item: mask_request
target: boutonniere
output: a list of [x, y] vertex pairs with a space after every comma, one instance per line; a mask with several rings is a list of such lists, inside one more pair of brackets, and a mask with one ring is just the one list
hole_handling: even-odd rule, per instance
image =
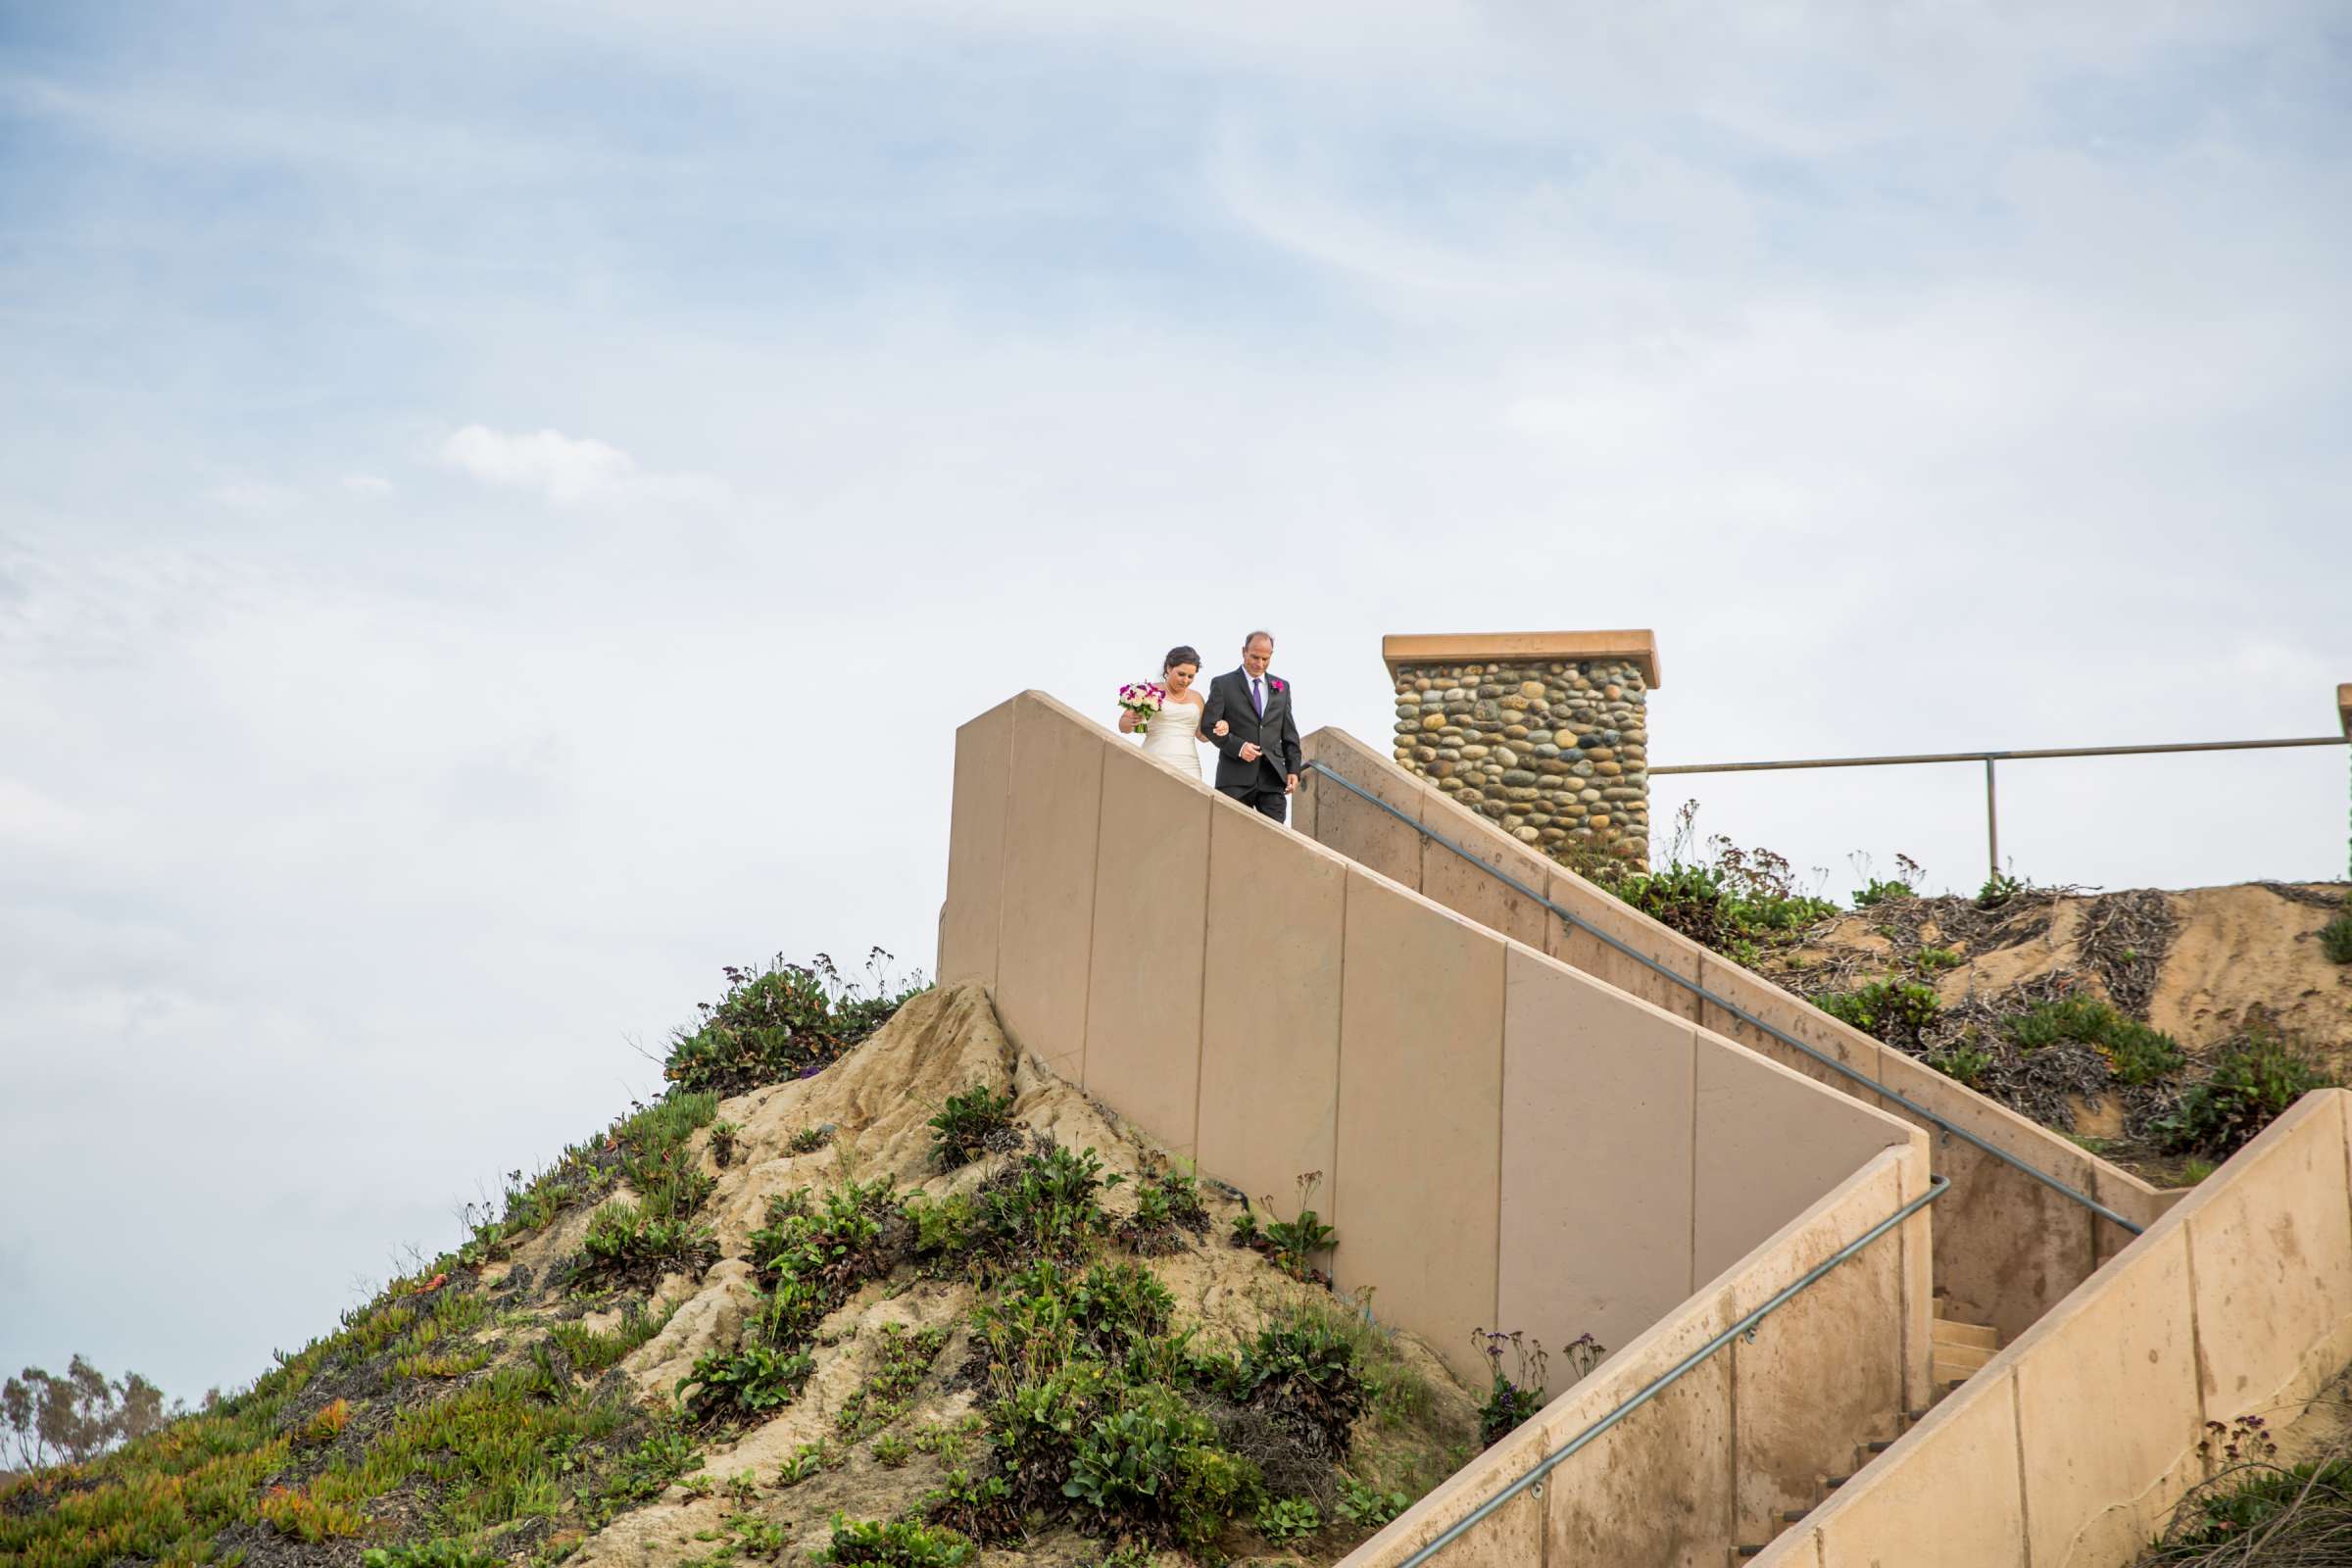
[[1272, 690], [1279, 693], [1285, 689], [1284, 684], [1279, 678], [1271, 679], [1269, 683]]

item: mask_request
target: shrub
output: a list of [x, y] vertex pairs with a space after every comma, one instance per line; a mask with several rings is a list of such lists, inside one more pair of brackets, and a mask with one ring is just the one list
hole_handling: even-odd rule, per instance
[[791, 1488], [832, 1467], [838, 1462], [828, 1444], [821, 1442], [802, 1444], [780, 1466], [776, 1485], [783, 1488]]
[[2171, 1112], [2156, 1119], [2152, 1128], [2166, 1152], [2198, 1154], [2223, 1159], [2246, 1143], [2309, 1090], [2333, 1086], [2333, 1081], [2302, 1053], [2277, 1039], [2257, 1036], [2232, 1045], [2215, 1055], [2207, 1080], [2190, 1087]]
[[992, 1176], [975, 1194], [975, 1241], [999, 1257], [1037, 1256], [1068, 1261], [1080, 1259], [1098, 1248], [1110, 1232], [1110, 1223], [1099, 1200], [1099, 1194], [1125, 1181], [1121, 1173], [1104, 1174], [1102, 1158], [1091, 1148], [1076, 1154], [1042, 1137], [1038, 1146], [1013, 1164]]
[[1284, 1498], [1268, 1501], [1259, 1509], [1254, 1522], [1256, 1529], [1268, 1542], [1278, 1545], [1285, 1545], [1312, 1535], [1322, 1528], [1322, 1518], [1315, 1504], [1307, 1498]]
[[2031, 889], [2031, 882], [2003, 872], [1993, 871], [1982, 886], [1976, 900], [1978, 906], [1987, 910], [1999, 907]]
[[1410, 1506], [1411, 1499], [1401, 1491], [1379, 1491], [1346, 1475], [1340, 1479], [1339, 1495], [1334, 1508], [1335, 1516], [1344, 1522], [1366, 1531], [1379, 1530]]
[[848, 1521], [838, 1514], [833, 1517], [831, 1543], [821, 1556], [835, 1565], [876, 1564], [883, 1568], [961, 1568], [975, 1557], [978, 1548], [956, 1532], [906, 1520], [880, 1521]]
[[[1520, 1330], [1506, 1333], [1474, 1329], [1472, 1342], [1490, 1361], [1492, 1380], [1489, 1394], [1480, 1406], [1482, 1444], [1490, 1448], [1542, 1408], [1548, 1358], [1537, 1341], [1526, 1338]], [[1506, 1353], [1516, 1354], [1516, 1375], [1506, 1374], [1503, 1369]]]
[[869, 955], [865, 984], [846, 982], [827, 956], [821, 954], [808, 966], [785, 962], [780, 955], [763, 968], [725, 967], [727, 987], [718, 1004], [701, 1004], [702, 1023], [673, 1037], [663, 1075], [682, 1088], [734, 1096], [759, 1085], [820, 1070], [876, 1030], [924, 985], [893, 986], [888, 973], [889, 955], [876, 948]]
[[761, 1417], [792, 1402], [813, 1371], [813, 1356], [806, 1350], [788, 1351], [757, 1342], [745, 1344], [733, 1352], [709, 1351], [698, 1358], [690, 1374], [678, 1381], [674, 1392], [684, 1398], [689, 1418], [706, 1425], [729, 1418]]
[[1941, 1004], [1934, 989], [1909, 982], [1873, 981], [1854, 991], [1826, 993], [1812, 1000], [1823, 1011], [1876, 1038], [1899, 1046], [1918, 1046], [1922, 1030], [1936, 1017]]
[[1011, 1094], [997, 1095], [984, 1085], [974, 1085], [965, 1095], [949, 1097], [942, 1111], [926, 1123], [933, 1130], [933, 1157], [941, 1170], [953, 1170], [992, 1152], [1014, 1148], [1017, 1137], [1009, 1122], [1014, 1102]]
[[976, 1336], [992, 1360], [1010, 1369], [1057, 1367], [1081, 1358], [1101, 1365], [1105, 1374], [1144, 1358], [1149, 1342], [1165, 1333], [1173, 1317], [1174, 1299], [1149, 1271], [1131, 1262], [1096, 1264], [1080, 1276], [1047, 1258], [1009, 1275], [998, 1297], [975, 1307], [972, 1317]]
[[1181, 1244], [1179, 1233], [1204, 1234], [1209, 1220], [1195, 1178], [1177, 1171], [1141, 1176], [1136, 1187], [1136, 1211], [1123, 1228], [1124, 1239], [1140, 1252], [1158, 1253], [1176, 1250]]
[[2143, 1086], [2178, 1072], [2186, 1062], [2186, 1054], [2172, 1037], [2126, 1016], [2107, 1003], [2086, 995], [2078, 994], [2038, 1004], [2008, 1022], [2011, 1037], [2021, 1050], [2036, 1050], [2064, 1040], [2092, 1045], [2106, 1057], [2116, 1078], [2127, 1085]]
[[1742, 850], [1722, 834], [1707, 839], [1705, 858], [1688, 858], [1696, 808], [1694, 801], [1681, 808], [1665, 866], [1643, 872], [1606, 863], [1593, 864], [1589, 874], [1607, 891], [1691, 940], [1741, 961], [1754, 961], [1765, 948], [1786, 945], [1804, 929], [1837, 911], [1834, 905], [1799, 889], [1787, 858], [1765, 849]]
[[1213, 1426], [1166, 1386], [1148, 1383], [1128, 1387], [1118, 1407], [1095, 1419], [1076, 1443], [1063, 1494], [1150, 1539], [1194, 1544], [1207, 1541], [1258, 1492], [1256, 1468], [1219, 1445]]
[[2352, 964], [2352, 912], [2337, 916], [2319, 929], [2318, 936], [2323, 952], [2329, 960], [2337, 964]]
[[956, 1194], [936, 1201], [917, 1192], [908, 1197], [902, 1211], [914, 1228], [913, 1250], [920, 1256], [952, 1256], [967, 1250], [972, 1244], [976, 1207], [969, 1195]]
[[926, 1517], [980, 1542], [997, 1543], [1018, 1538], [1021, 1524], [1011, 1504], [1011, 1490], [1001, 1476], [991, 1474], [975, 1477], [961, 1468], [951, 1469], [942, 1487], [926, 1494], [923, 1504]]
[[913, 1451], [906, 1441], [886, 1434], [875, 1438], [870, 1446], [870, 1450], [878, 1463], [886, 1468], [895, 1469], [903, 1467], [909, 1462]]
[[[1265, 1255], [1294, 1277], [1310, 1283], [1320, 1278], [1310, 1260], [1336, 1245], [1336, 1230], [1322, 1223], [1316, 1211], [1304, 1205], [1321, 1179], [1321, 1171], [1303, 1173], [1297, 1178], [1301, 1208], [1296, 1219], [1288, 1221], [1273, 1220], [1262, 1227], [1248, 1210], [1234, 1221], [1233, 1246], [1250, 1248]], [[1275, 1211], [1271, 1195], [1262, 1199], [1270, 1215]]]
[[1966, 1044], [1956, 1044], [1930, 1054], [1923, 1059], [1932, 1067], [1964, 1086], [1973, 1089], [1981, 1089], [1994, 1060], [1990, 1054]]
[[794, 1134], [788, 1142], [788, 1152], [796, 1155], [813, 1152], [823, 1148], [832, 1141], [835, 1130], [832, 1124], [806, 1126]]
[[608, 1203], [596, 1211], [583, 1241], [580, 1267], [587, 1276], [650, 1285], [666, 1272], [697, 1273], [716, 1256], [716, 1242], [708, 1228], [695, 1224], [692, 1218], [716, 1186], [688, 1153], [687, 1141], [695, 1131], [714, 1119], [716, 1097], [703, 1092], [674, 1095], [616, 1125], [609, 1140], [620, 1152], [618, 1170], [639, 1198]]
[[1224, 1396], [1245, 1407], [1265, 1410], [1305, 1446], [1327, 1459], [1343, 1458], [1348, 1450], [1350, 1431], [1365, 1402], [1352, 1341], [1322, 1318], [1303, 1315], [1265, 1325], [1231, 1360], [1207, 1369]]

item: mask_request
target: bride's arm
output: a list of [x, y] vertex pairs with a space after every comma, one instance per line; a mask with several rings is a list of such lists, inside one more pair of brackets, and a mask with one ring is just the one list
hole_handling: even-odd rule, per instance
[[1116, 725], [1120, 733], [1133, 733], [1138, 715], [1133, 710], [1121, 708]]

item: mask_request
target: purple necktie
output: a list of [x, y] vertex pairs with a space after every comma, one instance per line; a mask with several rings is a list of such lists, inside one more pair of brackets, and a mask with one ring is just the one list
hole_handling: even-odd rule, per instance
[[1257, 715], [1262, 718], [1263, 712], [1263, 696], [1259, 678], [1253, 676], [1252, 683], [1253, 707]]

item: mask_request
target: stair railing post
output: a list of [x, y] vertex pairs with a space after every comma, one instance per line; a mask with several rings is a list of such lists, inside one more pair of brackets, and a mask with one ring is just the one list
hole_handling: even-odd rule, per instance
[[2000, 872], [1995, 795], [1994, 759], [1988, 755], [1984, 759], [1989, 868], [1989, 878], [1996, 880]]

